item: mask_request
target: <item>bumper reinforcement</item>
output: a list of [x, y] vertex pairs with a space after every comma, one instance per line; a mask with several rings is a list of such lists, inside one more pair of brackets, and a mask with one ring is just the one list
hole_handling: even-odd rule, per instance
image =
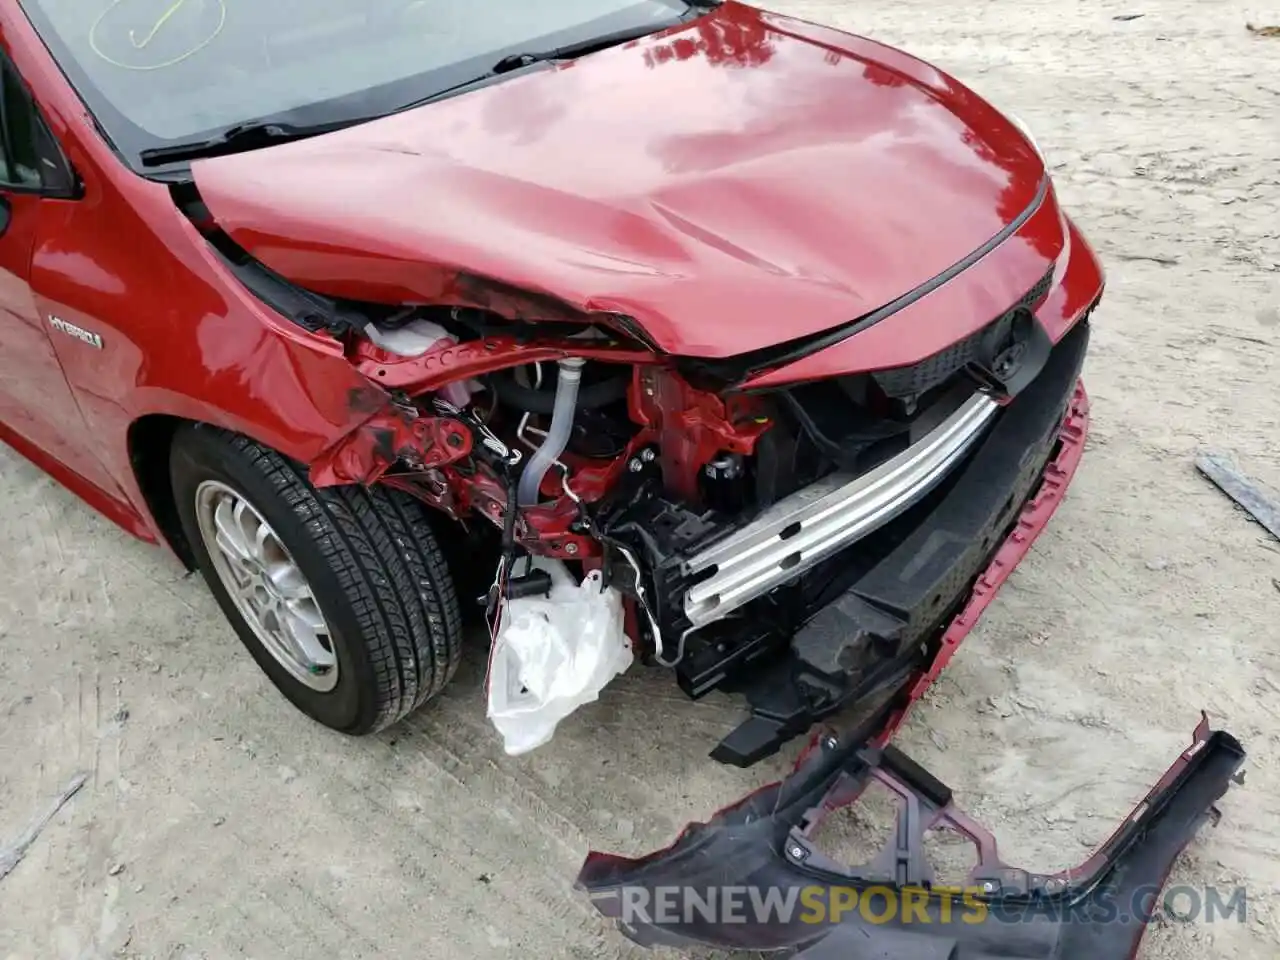
[[786, 582], [899, 515], [928, 492], [960, 460], [1001, 408], [986, 394], [976, 393], [938, 426], [907, 449], [862, 475], [834, 474], [777, 502], [749, 525], [688, 559], [686, 574], [707, 576], [686, 592], [683, 613], [695, 628], [719, 619]]
[[907, 537], [808, 621], [792, 638], [788, 657], [773, 660], [739, 682], [751, 713], [712, 750], [714, 760], [746, 767], [776, 752], [787, 740], [804, 734], [815, 723], [845, 707], [873, 702], [880, 694], [918, 686], [919, 677], [933, 678], [974, 624], [1012, 568], [1024, 557], [1058, 505], [1081, 459], [1088, 426], [1088, 399], [1078, 379], [1089, 339], [1088, 324], [1080, 324], [1059, 343], [1039, 376], [1003, 411], [954, 472], [947, 495], [921, 519]]

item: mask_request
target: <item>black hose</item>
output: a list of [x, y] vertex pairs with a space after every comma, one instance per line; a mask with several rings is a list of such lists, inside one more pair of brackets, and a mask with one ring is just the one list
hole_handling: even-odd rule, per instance
[[[490, 386], [501, 401], [522, 411], [544, 415], [552, 415], [556, 392], [554, 378], [541, 389], [523, 386], [516, 381], [514, 370], [503, 370], [491, 374], [488, 379]], [[577, 407], [581, 409], [597, 409], [626, 398], [629, 377], [624, 374], [591, 384], [583, 384], [578, 390]]]

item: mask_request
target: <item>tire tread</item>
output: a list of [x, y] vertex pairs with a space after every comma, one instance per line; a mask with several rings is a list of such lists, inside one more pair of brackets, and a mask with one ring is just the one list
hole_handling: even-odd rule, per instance
[[406, 493], [391, 488], [347, 486], [315, 489], [305, 476], [304, 469], [274, 451], [238, 434], [224, 434], [228, 447], [262, 474], [309, 532], [314, 547], [336, 575], [344, 595], [341, 599], [357, 619], [365, 646], [376, 677], [376, 711], [372, 722], [351, 733], [371, 733], [392, 725], [439, 693], [456, 672], [461, 656], [462, 625], [458, 602], [444, 557], [424, 507]]

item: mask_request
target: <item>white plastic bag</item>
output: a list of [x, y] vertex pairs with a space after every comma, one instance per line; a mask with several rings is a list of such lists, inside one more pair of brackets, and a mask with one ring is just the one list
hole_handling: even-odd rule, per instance
[[562, 562], [535, 557], [532, 564], [549, 572], [553, 584], [547, 597], [517, 598], [504, 603], [490, 657], [487, 714], [502, 737], [507, 755], [523, 754], [549, 741], [558, 723], [583, 704], [595, 701], [607, 683], [630, 666], [634, 658], [625, 631], [621, 593], [612, 587], [601, 590], [601, 574], [594, 570], [579, 584]]

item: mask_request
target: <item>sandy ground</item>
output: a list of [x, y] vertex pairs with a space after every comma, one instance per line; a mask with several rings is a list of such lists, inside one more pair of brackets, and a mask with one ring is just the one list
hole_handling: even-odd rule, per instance
[[[1252, 750], [1248, 783], [1225, 798], [1223, 822], [1187, 850], [1175, 879], [1250, 888], [1247, 923], [1159, 923], [1146, 939], [1144, 958], [1275, 957], [1280, 939], [1280, 776], [1275, 759], [1280, 701], [1280, 548], [1192, 471], [1191, 457], [1205, 446], [1229, 451], [1248, 472], [1280, 489], [1277, 346], [1280, 342], [1280, 41], [1251, 37], [1244, 22], [1280, 22], [1280, 9], [1218, 1], [944, 3], [906, 0], [778, 2], [779, 8], [895, 42], [950, 70], [1031, 124], [1053, 164], [1060, 192], [1110, 266], [1110, 292], [1099, 317], [1087, 376], [1096, 410], [1089, 455], [1062, 511], [902, 735], [901, 743], [955, 787], [970, 810], [998, 830], [1009, 858], [1046, 870], [1083, 859], [1184, 744], [1202, 706]], [[0, 557], [0, 844], [12, 838], [78, 770], [90, 779], [0, 886], [0, 958], [33, 958], [606, 957], [641, 956], [594, 915], [570, 883], [588, 846], [640, 853], [779, 770], [782, 761], [744, 773], [710, 765], [705, 751], [739, 716], [731, 700], [690, 705], [660, 672], [635, 671], [562, 728], [553, 745], [523, 760], [504, 757], [482, 714], [480, 662], [474, 655], [443, 702], [389, 734], [357, 742], [329, 734], [289, 709], [243, 652], [205, 591], [162, 553], [130, 540], [10, 451], [0, 450]]]

